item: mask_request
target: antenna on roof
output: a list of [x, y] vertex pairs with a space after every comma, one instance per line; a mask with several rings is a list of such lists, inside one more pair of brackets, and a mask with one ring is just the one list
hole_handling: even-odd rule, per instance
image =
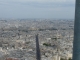
[[36, 58], [37, 60], [41, 60], [41, 57], [39, 44], [38, 33], [36, 36]]

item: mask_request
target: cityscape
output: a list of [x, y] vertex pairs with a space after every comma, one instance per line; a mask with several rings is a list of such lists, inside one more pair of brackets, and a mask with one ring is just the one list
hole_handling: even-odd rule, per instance
[[39, 45], [41, 57], [41, 60], [72, 60], [73, 47], [74, 29], [74, 20], [70, 19], [10, 19], [12, 20], [8, 19], [10, 20], [6, 19], [0, 19], [0, 60], [36, 60], [37, 56], [35, 55], [37, 54], [36, 51], [36, 36], [38, 33]]
[[80, 27], [80, 0], [0, 0], [0, 60], [80, 60]]

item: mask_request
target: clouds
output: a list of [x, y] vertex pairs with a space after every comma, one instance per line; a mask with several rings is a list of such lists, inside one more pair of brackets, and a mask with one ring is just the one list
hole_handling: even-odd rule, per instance
[[0, 0], [0, 17], [4, 17], [8, 18], [6, 17], [11, 18], [56, 18], [54, 17], [59, 18], [61, 18], [66, 17], [64, 18], [68, 18], [72, 17], [70, 18], [74, 17], [74, 12], [75, 0]]
[[6, 3], [4, 2], [9, 3], [26, 3], [30, 2], [43, 3], [74, 3], [76, 1], [74, 0], [0, 0], [0, 2]]
[[0, 0], [0, 5], [24, 5], [28, 6], [26, 5], [34, 7], [40, 7], [45, 8], [48, 7], [46, 8], [53, 7], [61, 7], [61, 6], [65, 7], [70, 6], [74, 6], [75, 5], [74, 1], [75, 3], [75, 0]]
[[[19, 2], [38, 2], [42, 3], [43, 1], [43, 3], [48, 2], [74, 2], [74, 0], [12, 0], [10, 1]], [[11, 0], [7, 0], [9, 1]]]

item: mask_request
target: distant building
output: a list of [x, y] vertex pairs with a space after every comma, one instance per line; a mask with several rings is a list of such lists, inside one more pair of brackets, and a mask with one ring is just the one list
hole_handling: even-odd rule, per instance
[[72, 60], [72, 54], [68, 54], [67, 59], [71, 58]]
[[54, 60], [60, 60], [61, 57], [57, 55], [56, 55], [51, 58]]
[[6, 58], [6, 60], [18, 60], [20, 59], [14, 58]]

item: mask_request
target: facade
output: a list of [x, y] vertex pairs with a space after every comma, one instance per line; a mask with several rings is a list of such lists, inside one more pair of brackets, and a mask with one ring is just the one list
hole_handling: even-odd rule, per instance
[[80, 0], [76, 0], [76, 6], [75, 15], [75, 19], [74, 32], [74, 36], [73, 49], [73, 60], [80, 60]]

